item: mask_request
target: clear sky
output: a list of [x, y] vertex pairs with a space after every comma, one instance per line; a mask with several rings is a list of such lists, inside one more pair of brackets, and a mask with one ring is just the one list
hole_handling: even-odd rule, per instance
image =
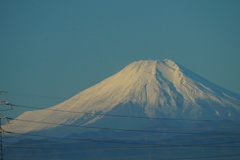
[[[88, 0], [10, 0], [0, 0], [0, 57], [1, 63], [0, 90], [8, 91], [6, 95], [1, 95], [1, 99], [15, 104], [42, 107], [49, 107], [64, 101], [55, 97], [69, 98], [81, 91], [95, 84], [117, 72], [133, 61], [152, 59], [156, 60], [168, 58], [186, 67], [209, 80], [227, 89], [240, 93], [240, 0], [234, 0]], [[26, 109], [15, 108], [11, 113], [5, 113], [11, 116], [16, 116]]]

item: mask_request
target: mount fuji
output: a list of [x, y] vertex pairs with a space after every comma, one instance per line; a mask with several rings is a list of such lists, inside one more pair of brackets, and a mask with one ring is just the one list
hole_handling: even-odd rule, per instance
[[[57, 125], [62, 124], [84, 126], [96, 126], [112, 128], [122, 128], [133, 129], [157, 127], [159, 123], [163, 123], [164, 119], [175, 120], [187, 120], [191, 121], [212, 120], [240, 120], [240, 95], [220, 87], [198, 75], [181, 65], [174, 62], [168, 59], [162, 60], [151, 60], [137, 61], [130, 64], [121, 71], [97, 84], [79, 93], [73, 97], [55, 106], [45, 109], [33, 111], [27, 111], [8, 124], [3, 125], [4, 130], [18, 133], [37, 132], [48, 132], [65, 135], [71, 134], [71, 130], [67, 130], [65, 126]], [[74, 132], [83, 132], [83, 130], [79, 131], [74, 130]], [[157, 122], [152, 120], [159, 118]], [[45, 122], [43, 123], [35, 123], [37, 122]]]

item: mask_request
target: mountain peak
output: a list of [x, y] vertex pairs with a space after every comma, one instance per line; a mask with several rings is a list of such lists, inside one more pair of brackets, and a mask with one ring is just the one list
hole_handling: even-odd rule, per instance
[[165, 59], [161, 61], [161, 62], [173, 67], [177, 65], [175, 62], [169, 59]]
[[162, 60], [142, 60], [133, 62], [132, 64], [136, 64], [140, 65], [143, 64], [154, 65], [162, 63], [166, 64], [170, 66], [174, 66], [177, 64], [175, 62], [169, 59], [164, 59]]
[[[233, 108], [238, 109], [240, 104], [239, 100], [235, 103], [229, 102], [230, 95], [221, 88], [213, 84], [189, 70], [169, 59], [165, 59], [161, 60], [143, 60], [134, 62], [125, 67], [124, 69], [94, 86], [80, 93], [72, 98], [80, 100], [78, 102], [74, 102], [74, 107], [71, 108], [78, 111], [79, 107], [87, 111], [98, 111], [103, 110], [106, 112], [111, 110], [117, 105], [130, 103], [140, 105], [144, 110], [146, 116], [153, 117], [166, 116], [170, 114], [173, 118], [178, 118], [190, 115], [195, 118], [211, 117], [209, 113], [205, 114], [200, 106], [207, 104], [212, 104], [212, 106], [233, 106]], [[86, 105], [82, 105], [83, 99], [86, 103]], [[217, 109], [216, 113], [223, 112]], [[65, 107], [65, 104], [58, 106]], [[227, 117], [230, 118], [234, 117], [232, 113], [232, 117]]]
[[[169, 118], [181, 118], [204, 119], [239, 119], [240, 111], [240, 104], [239, 95], [226, 90], [208, 81], [182, 66], [169, 59], [165, 59], [163, 60], [144, 60], [133, 62], [114, 75], [91, 87], [79, 93], [70, 99], [51, 108], [54, 109], [68, 111], [73, 111], [85, 113], [93, 113], [92, 115], [88, 114], [75, 114], [55, 112], [45, 110], [26, 112], [20, 116], [20, 118], [27, 119], [46, 120], [55, 123], [65, 123], [87, 125], [99, 122], [107, 124], [109, 121], [99, 114], [127, 115], [130, 116], [134, 115], [139, 116]], [[18, 128], [16, 129], [20, 132], [24, 132], [38, 130], [38, 128], [48, 128], [50, 127], [42, 123], [35, 126]], [[119, 125], [117, 121], [113, 120], [112, 119], [113, 125]], [[14, 130], [15, 126], [14, 124], [9, 127]], [[13, 122], [17, 124], [21, 122]]]
[[132, 71], [136, 71], [131, 73], [135, 73], [134, 74], [138, 72], [139, 73], [143, 74], [147, 72], [147, 73], [156, 74], [157, 72], [161, 72], [163, 71], [168, 72], [169, 69], [176, 71], [179, 71], [180, 69], [178, 65], [173, 61], [169, 59], [166, 59], [162, 60], [144, 60], [136, 61], [132, 63], [123, 69], [122, 71], [125, 71], [129, 73]]

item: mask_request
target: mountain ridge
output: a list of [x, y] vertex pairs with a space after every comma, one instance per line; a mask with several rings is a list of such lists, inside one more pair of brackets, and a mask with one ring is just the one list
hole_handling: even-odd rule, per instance
[[[114, 126], [124, 126], [126, 122], [121, 119], [111, 118], [104, 116], [104, 114], [125, 115], [130, 115], [145, 116], [151, 118], [157, 117], [168, 118], [176, 118], [205, 119], [240, 120], [240, 101], [238, 98], [240, 96], [218, 86], [198, 75], [186, 68], [168, 59], [162, 60], [153, 60], [137, 61], [130, 64], [120, 71], [112, 76], [89, 88], [81, 92], [69, 99], [55, 106], [51, 107], [51, 109], [70, 111], [81, 111], [83, 114], [79, 114], [56, 112], [45, 110], [29, 111], [24, 113], [17, 118], [30, 120], [45, 121], [55, 123], [77, 124], [86, 126], [91, 125], [102, 125], [109, 126], [109, 121]], [[33, 122], [27, 125], [20, 121], [14, 120], [9, 124], [4, 126], [7, 130], [21, 132], [21, 133], [58, 128], [58, 125], [37, 124]], [[150, 124], [144, 120], [132, 120], [128, 119], [130, 128], [137, 128], [146, 124]], [[83, 112], [94, 113], [92, 114], [84, 114]]]

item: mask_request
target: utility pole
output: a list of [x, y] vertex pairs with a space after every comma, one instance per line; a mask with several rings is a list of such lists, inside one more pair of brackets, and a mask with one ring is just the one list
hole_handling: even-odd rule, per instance
[[152, 160], [152, 153], [150, 151], [149, 156], [149, 160]]
[[2, 123], [1, 125], [1, 119], [3, 118], [0, 118], [0, 160], [3, 160], [3, 145], [2, 141], [3, 131], [1, 127]]
[[[3, 139], [4, 130], [2, 128], [2, 119], [6, 119], [8, 120], [7, 116], [4, 115], [0, 113], [0, 156], [0, 160], [3, 160], [3, 144], [2, 137]], [[7, 109], [0, 109], [0, 112], [3, 111], [9, 111], [13, 109], [12, 106], [14, 106], [10, 103], [5, 101], [0, 100], [0, 105], [7, 105], [10, 107]], [[0, 94], [5, 93], [7, 92], [4, 91], [0, 91]]]
[[4, 134], [4, 131], [1, 126], [2, 126], [2, 119], [7, 119], [8, 121], [8, 118], [4, 115], [0, 114], [0, 160], [3, 160], [3, 143], [2, 139]]

